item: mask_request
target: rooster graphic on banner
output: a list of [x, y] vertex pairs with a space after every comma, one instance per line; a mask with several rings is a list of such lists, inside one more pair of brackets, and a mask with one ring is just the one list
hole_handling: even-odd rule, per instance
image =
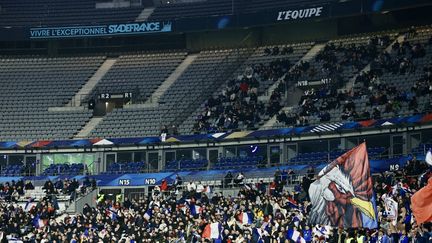
[[310, 224], [328, 225], [347, 228], [360, 227], [376, 228], [376, 207], [374, 198], [372, 178], [370, 174], [370, 170], [368, 156], [365, 143], [363, 143], [344, 154], [332, 162], [320, 171], [317, 180], [310, 185], [309, 194], [312, 204], [312, 208], [309, 220]]

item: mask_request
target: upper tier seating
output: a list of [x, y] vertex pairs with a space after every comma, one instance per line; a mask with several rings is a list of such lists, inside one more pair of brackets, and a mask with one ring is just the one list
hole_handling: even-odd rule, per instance
[[239, 60], [245, 57], [249, 50], [244, 49], [238, 50], [230, 50], [202, 51], [179, 78], [172, 84], [159, 100], [160, 105], [150, 108], [132, 107], [114, 110], [105, 116], [101, 123], [92, 132], [91, 137], [130, 137], [155, 135], [159, 135], [162, 124], [167, 125], [174, 125], [179, 124], [191, 114], [216, 89], [229, 77], [239, 64]]
[[134, 100], [138, 101], [145, 101], [162, 83], [176, 68], [186, 56], [186, 52], [163, 52], [165, 53], [142, 54], [123, 55], [119, 57], [117, 61], [104, 77], [99, 81], [92, 94], [102, 93], [121, 94], [121, 93], [130, 92], [134, 93]]
[[[268, 120], [273, 109], [278, 110], [278, 106], [273, 103], [276, 96], [271, 98], [268, 102], [264, 103], [257, 100], [258, 96], [267, 95], [267, 90], [288, 71], [290, 67], [302, 58], [314, 44], [306, 41], [305, 43], [287, 45], [265, 46], [256, 48], [251, 56], [241, 65], [230, 79], [226, 83], [223, 87], [214, 92], [212, 96], [181, 125], [180, 129], [181, 133], [189, 133], [192, 131], [196, 133], [214, 131], [224, 131], [232, 129], [254, 129]], [[265, 50], [279, 50], [274, 53], [269, 53]]]
[[90, 118], [91, 112], [84, 108], [72, 111], [48, 111], [48, 107], [57, 107], [65, 105], [97, 69], [103, 61], [105, 57], [101, 56], [89, 56], [85, 57], [69, 57], [47, 58], [42, 57], [26, 58], [14, 58], [4, 57], [0, 59], [0, 84], [2, 88], [0, 91], [0, 110], [2, 113], [0, 120], [0, 140], [51, 139], [62, 139], [71, 138]]
[[[412, 29], [403, 33], [405, 39], [401, 43], [393, 44], [390, 51], [384, 51], [393, 41], [395, 34], [368, 37], [352, 38], [357, 44], [352, 47], [350, 39], [337, 40], [329, 42], [324, 50], [317, 56], [316, 60], [299, 71], [300, 75], [291, 75], [289, 79], [302, 80], [311, 80], [311, 72], [316, 79], [331, 78], [330, 84], [325, 84], [318, 87], [306, 89], [297, 106], [288, 113], [282, 113], [278, 115], [279, 122], [276, 127], [286, 126], [316, 124], [327, 122], [333, 123], [343, 121], [377, 119], [418, 114], [432, 111], [432, 107], [430, 102], [432, 91], [432, 64], [430, 60], [432, 53], [432, 30], [428, 28], [420, 28], [416, 30]], [[346, 84], [352, 77], [356, 78], [352, 89], [342, 91], [337, 88], [346, 88]], [[368, 65], [370, 66], [370, 71], [360, 71]]]

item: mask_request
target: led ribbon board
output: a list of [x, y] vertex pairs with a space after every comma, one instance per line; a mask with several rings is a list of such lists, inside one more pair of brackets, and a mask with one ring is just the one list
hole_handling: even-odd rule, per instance
[[55, 27], [39, 27], [30, 29], [30, 39], [43, 39], [62, 38], [85, 37], [113, 36], [122, 35], [134, 35], [156, 33], [172, 32], [172, 22], [166, 22], [156, 21], [154, 22], [141, 22], [135, 23], [117, 24], [86, 26]]

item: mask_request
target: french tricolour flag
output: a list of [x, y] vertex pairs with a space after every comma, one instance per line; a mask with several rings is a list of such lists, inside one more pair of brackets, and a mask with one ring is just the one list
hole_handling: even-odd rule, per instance
[[208, 239], [212, 239], [221, 240], [221, 236], [222, 228], [221, 224], [216, 222], [216, 223], [207, 224], [202, 234], [202, 237]]
[[211, 193], [211, 189], [210, 186], [207, 186], [205, 187], [203, 192], [206, 193]]
[[287, 232], [287, 234], [286, 238], [291, 239], [295, 242], [298, 243], [306, 243], [306, 242], [302, 236], [301, 235], [299, 231], [293, 229], [289, 229]]
[[34, 227], [39, 228], [44, 228], [42, 227], [46, 226], [46, 220], [45, 222], [42, 218], [41, 220], [39, 214], [38, 214], [34, 217], [33, 222]]
[[431, 166], [432, 166], [432, 152], [430, 148], [426, 154], [425, 159], [425, 160], [427, 163], [428, 164]]
[[32, 197], [30, 197], [26, 203], [25, 207], [24, 208], [25, 211], [30, 211], [33, 206], [34, 202], [34, 198]]
[[107, 210], [107, 214], [111, 219], [112, 220], [117, 220], [117, 214], [114, 210], [110, 209]]
[[321, 226], [321, 227], [317, 225], [312, 229], [312, 230], [314, 237], [315, 235], [319, 237], [323, 236], [327, 238], [328, 238], [328, 236], [331, 230], [331, 227], [329, 226]]
[[288, 199], [288, 203], [291, 208], [297, 208], [299, 207], [298, 203], [292, 198], [290, 197], [286, 198]]
[[253, 223], [253, 214], [250, 212], [247, 213], [243, 212], [239, 214], [237, 219], [241, 224], [246, 225], [244, 224], [249, 224], [249, 225]]
[[201, 206], [195, 205], [190, 205], [190, 208], [191, 214], [195, 216], [196, 215], [200, 214], [202, 211], [202, 210]]
[[144, 217], [147, 221], [148, 220], [151, 218], [152, 214], [152, 209], [150, 208], [145, 212]]

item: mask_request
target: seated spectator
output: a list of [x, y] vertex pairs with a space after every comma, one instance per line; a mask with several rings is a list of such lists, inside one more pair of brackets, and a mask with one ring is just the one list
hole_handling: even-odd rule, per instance
[[58, 179], [55, 184], [55, 189], [59, 191], [62, 191], [64, 187], [63, 182], [61, 179]]
[[412, 110], [417, 109], [418, 107], [418, 105], [416, 97], [414, 96], [409, 102], [409, 109]]
[[192, 181], [191, 180], [187, 186], [187, 191], [190, 193], [195, 193], [196, 191], [196, 184]]
[[176, 177], [174, 183], [174, 187], [176, 188], [182, 185], [183, 183], [183, 181], [179, 174], [176, 174]]
[[320, 112], [320, 113], [319, 117], [321, 122], [327, 122], [331, 120], [331, 117], [329, 112], [325, 111], [326, 112]]
[[238, 185], [243, 184], [243, 182], [245, 178], [244, 174], [241, 172], [240, 171], [234, 180], [234, 183]]
[[233, 178], [233, 176], [230, 171], [225, 175], [224, 180], [224, 187], [228, 187], [232, 182]]
[[311, 180], [315, 175], [315, 169], [311, 166], [310, 165], [306, 173]]
[[54, 186], [50, 180], [48, 180], [48, 182], [47, 180], [42, 188], [43, 189], [44, 189], [46, 194], [53, 194], [55, 193], [55, 189]]
[[360, 115], [358, 120], [362, 121], [367, 120], [368, 120], [372, 117], [371, 116], [368, 110], [366, 108]]
[[380, 119], [381, 119], [381, 113], [378, 108], [374, 108], [373, 111], [372, 115], [373, 119], [377, 120]]
[[278, 181], [278, 182], [282, 180], [281, 175], [282, 177], [282, 174], [279, 168], [275, 171], [274, 176], [274, 181]]
[[34, 186], [30, 180], [26, 182], [24, 189], [27, 190], [34, 190]]

